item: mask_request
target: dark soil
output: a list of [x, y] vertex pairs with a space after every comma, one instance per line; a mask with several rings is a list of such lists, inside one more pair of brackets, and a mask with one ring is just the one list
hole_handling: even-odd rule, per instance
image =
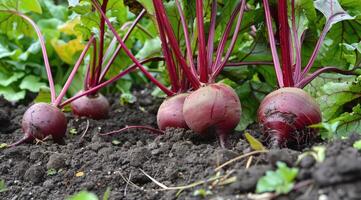
[[[252, 151], [249, 145], [244, 139], [242, 133], [234, 133], [230, 139], [230, 149], [221, 149], [215, 139], [207, 139], [201, 138], [192, 132], [180, 129], [168, 129], [164, 135], [158, 136], [154, 133], [141, 129], [129, 130], [113, 136], [99, 136], [98, 134], [122, 128], [127, 125], [148, 125], [156, 128], [156, 113], [160, 100], [154, 100], [147, 93], [138, 92], [138, 103], [124, 106], [119, 105], [117, 97], [109, 97], [112, 107], [109, 119], [101, 120], [75, 119], [68, 113], [68, 133], [66, 139], [66, 145], [53, 144], [51, 139], [33, 144], [25, 144], [14, 148], [0, 149], [0, 179], [4, 180], [8, 189], [4, 192], [0, 192], [0, 199], [12, 200], [45, 199], [57, 200], [64, 199], [70, 195], [82, 190], [87, 190], [95, 193], [101, 198], [108, 186], [111, 190], [109, 199], [200, 199], [194, 193], [203, 189], [210, 192], [205, 199], [261, 199], [249, 194], [254, 193], [257, 180], [268, 170], [275, 169], [275, 162], [281, 161], [300, 169], [295, 188], [289, 195], [276, 197], [280, 199], [296, 199], [300, 200], [325, 199], [361, 199], [361, 154], [351, 146], [360, 137], [354, 136], [346, 140], [339, 140], [327, 144], [326, 158], [324, 162], [318, 164], [312, 156], [307, 156], [297, 163], [297, 158], [302, 152], [285, 148], [281, 149], [273, 149], [268, 153], [255, 154], [251, 163], [248, 157], [228, 165], [216, 173], [215, 168], [225, 162], [238, 156]], [[0, 142], [9, 144], [21, 138], [22, 132], [19, 125], [26, 106], [22, 105], [14, 106], [0, 100]], [[148, 174], [153, 178], [168, 187], [183, 186], [202, 181], [202, 183], [184, 190], [169, 189], [164, 190], [144, 174]], [[257, 137], [261, 134], [255, 128], [248, 131]], [[215, 179], [217, 175], [226, 177]], [[251, 167], [246, 168], [247, 162]]]

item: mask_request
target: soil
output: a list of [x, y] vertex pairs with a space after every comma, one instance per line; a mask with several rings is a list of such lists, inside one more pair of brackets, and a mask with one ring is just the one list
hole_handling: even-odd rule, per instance
[[[198, 192], [209, 191], [204, 199], [261, 199], [262, 196], [253, 195], [257, 181], [266, 171], [274, 169], [277, 161], [282, 161], [291, 166], [299, 168], [299, 172], [294, 190], [287, 195], [277, 196], [266, 194], [269, 198], [306, 200], [319, 199], [361, 199], [361, 154], [351, 145], [361, 137], [355, 135], [345, 140], [336, 140], [327, 144], [326, 159], [321, 163], [316, 161], [314, 157], [309, 155], [296, 162], [299, 155], [308, 148], [298, 151], [285, 148], [279, 149], [273, 148], [267, 153], [254, 154], [251, 161], [249, 156], [227, 165], [219, 170], [215, 171], [218, 166], [233, 158], [253, 151], [245, 139], [242, 132], [236, 132], [231, 135], [228, 149], [221, 149], [216, 139], [204, 139], [191, 131], [182, 129], [168, 129], [163, 136], [144, 129], [131, 129], [112, 136], [102, 136], [98, 134], [122, 128], [128, 125], [144, 125], [156, 127], [156, 112], [161, 100], [152, 98], [147, 92], [141, 91], [136, 94], [138, 101], [134, 104], [120, 106], [117, 96], [108, 97], [112, 106], [109, 118], [104, 120], [76, 119], [70, 113], [66, 113], [68, 120], [68, 131], [65, 145], [54, 144], [51, 139], [43, 141], [39, 141], [35, 144], [26, 144], [12, 148], [6, 148], [0, 149], [0, 179], [4, 180], [7, 190], [0, 193], [0, 199], [12, 200], [47, 199], [64, 199], [81, 190], [88, 190], [98, 195], [101, 199], [105, 191], [110, 187], [110, 200], [130, 199], [201, 199], [203, 195], [194, 195]], [[21, 118], [28, 105], [12, 105], [1, 99], [0, 104], [0, 142], [9, 144], [21, 138], [22, 134], [20, 127]], [[247, 130], [255, 137], [261, 137], [256, 125]], [[163, 189], [146, 175], [147, 174], [169, 189]], [[172, 187], [189, 186], [180, 190]]]

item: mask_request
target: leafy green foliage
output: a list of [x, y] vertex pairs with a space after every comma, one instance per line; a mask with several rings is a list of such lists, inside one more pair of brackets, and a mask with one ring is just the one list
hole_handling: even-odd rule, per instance
[[353, 145], [353, 147], [359, 150], [361, 150], [361, 140], [356, 141]]
[[294, 182], [299, 170], [296, 168], [289, 168], [285, 163], [281, 162], [277, 162], [277, 170], [275, 171], [267, 171], [265, 176], [262, 177], [258, 180], [256, 188], [256, 192], [259, 193], [270, 192], [274, 192], [277, 194], [285, 194], [289, 193], [292, 189], [294, 185]]
[[81, 191], [73, 195], [66, 199], [69, 200], [99, 200], [97, 196], [93, 193], [85, 191]]
[[[38, 92], [43, 88], [47, 86], [47, 79], [43, 63], [43, 59], [38, 40], [33, 29], [27, 22], [16, 16], [5, 12], [0, 12], [0, 94], [6, 99], [14, 102], [24, 98], [27, 92]], [[68, 16], [68, 12], [63, 5], [55, 5], [52, 1], [24, 0], [18, 0], [16, 1], [0, 1], [0, 9], [11, 10], [18, 10], [25, 13], [36, 22], [44, 35], [50, 61], [52, 67], [53, 74], [57, 74], [54, 80], [58, 83], [63, 83], [64, 73], [70, 68], [62, 64], [51, 44], [52, 39], [60, 38], [61, 35], [57, 28]]]

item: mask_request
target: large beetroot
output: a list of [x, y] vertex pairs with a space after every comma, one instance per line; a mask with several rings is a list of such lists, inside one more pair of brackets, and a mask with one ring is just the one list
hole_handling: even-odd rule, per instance
[[265, 133], [273, 137], [278, 144], [282, 145], [289, 141], [305, 141], [307, 137], [312, 138], [315, 131], [304, 127], [321, 122], [321, 112], [319, 106], [311, 96], [301, 89], [292, 87], [286, 87], [276, 90], [265, 97], [260, 106], [258, 112], [258, 117], [259, 121], [263, 126]]
[[183, 110], [184, 117], [187, 124], [192, 130], [200, 134], [216, 133], [220, 137], [221, 146], [225, 146], [225, 139], [228, 134], [236, 127], [240, 120], [241, 112], [241, 105], [239, 99], [237, 95], [232, 88], [224, 84], [220, 83], [216, 83], [201, 88], [191, 93], [185, 100]]
[[[316, 130], [309, 129], [309, 125], [320, 123], [322, 121], [320, 108], [313, 98], [300, 88], [302, 88], [323, 72], [338, 72], [350, 75], [351, 71], [342, 71], [335, 67], [322, 67], [308, 76], [311, 68], [315, 61], [326, 34], [329, 30], [331, 24], [338, 22], [333, 20], [337, 19], [338, 15], [348, 14], [344, 12], [335, 13], [327, 19], [325, 27], [306, 66], [302, 69], [301, 54], [301, 46], [302, 42], [299, 36], [295, 15], [295, 1], [291, 0], [291, 28], [289, 24], [288, 9], [288, 0], [279, 0], [277, 6], [277, 12], [272, 12], [273, 14], [277, 13], [278, 21], [276, 24], [279, 37], [282, 62], [279, 59], [272, 24], [271, 13], [268, 0], [263, 0], [264, 7], [269, 40], [276, 74], [280, 89], [273, 92], [266, 96], [262, 102], [258, 111], [258, 119], [265, 132], [273, 142], [279, 145], [295, 144], [300, 145], [304, 144], [308, 140], [315, 136]], [[330, 9], [332, 12], [332, 4], [330, 4]]]

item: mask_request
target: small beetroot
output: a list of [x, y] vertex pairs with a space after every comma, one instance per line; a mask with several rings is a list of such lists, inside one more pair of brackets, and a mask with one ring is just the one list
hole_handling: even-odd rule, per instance
[[28, 108], [28, 109], [23, 116], [22, 123], [22, 129], [25, 135], [22, 139], [15, 143], [10, 146], [15, 146], [21, 144], [25, 142], [30, 142], [36, 139], [41, 140], [50, 135], [51, 135], [54, 141], [58, 143], [62, 143], [63, 141], [62, 139], [65, 135], [67, 128], [67, 122], [66, 118], [64, 114], [61, 110], [56, 107], [46, 103], [37, 103]]
[[164, 130], [168, 127], [184, 128], [188, 128], [183, 116], [183, 108], [184, 102], [186, 98], [189, 94], [185, 93], [181, 94], [180, 94], [170, 97], [164, 101], [161, 105], [158, 110], [157, 117], [157, 122], [159, 129]]
[[83, 96], [76, 100], [71, 103], [71, 107], [74, 114], [74, 115], [79, 116], [83, 116], [88, 117], [94, 119], [103, 119], [108, 117], [109, 111], [109, 102], [102, 94], [98, 93], [97, 94], [91, 95], [87, 95]]

